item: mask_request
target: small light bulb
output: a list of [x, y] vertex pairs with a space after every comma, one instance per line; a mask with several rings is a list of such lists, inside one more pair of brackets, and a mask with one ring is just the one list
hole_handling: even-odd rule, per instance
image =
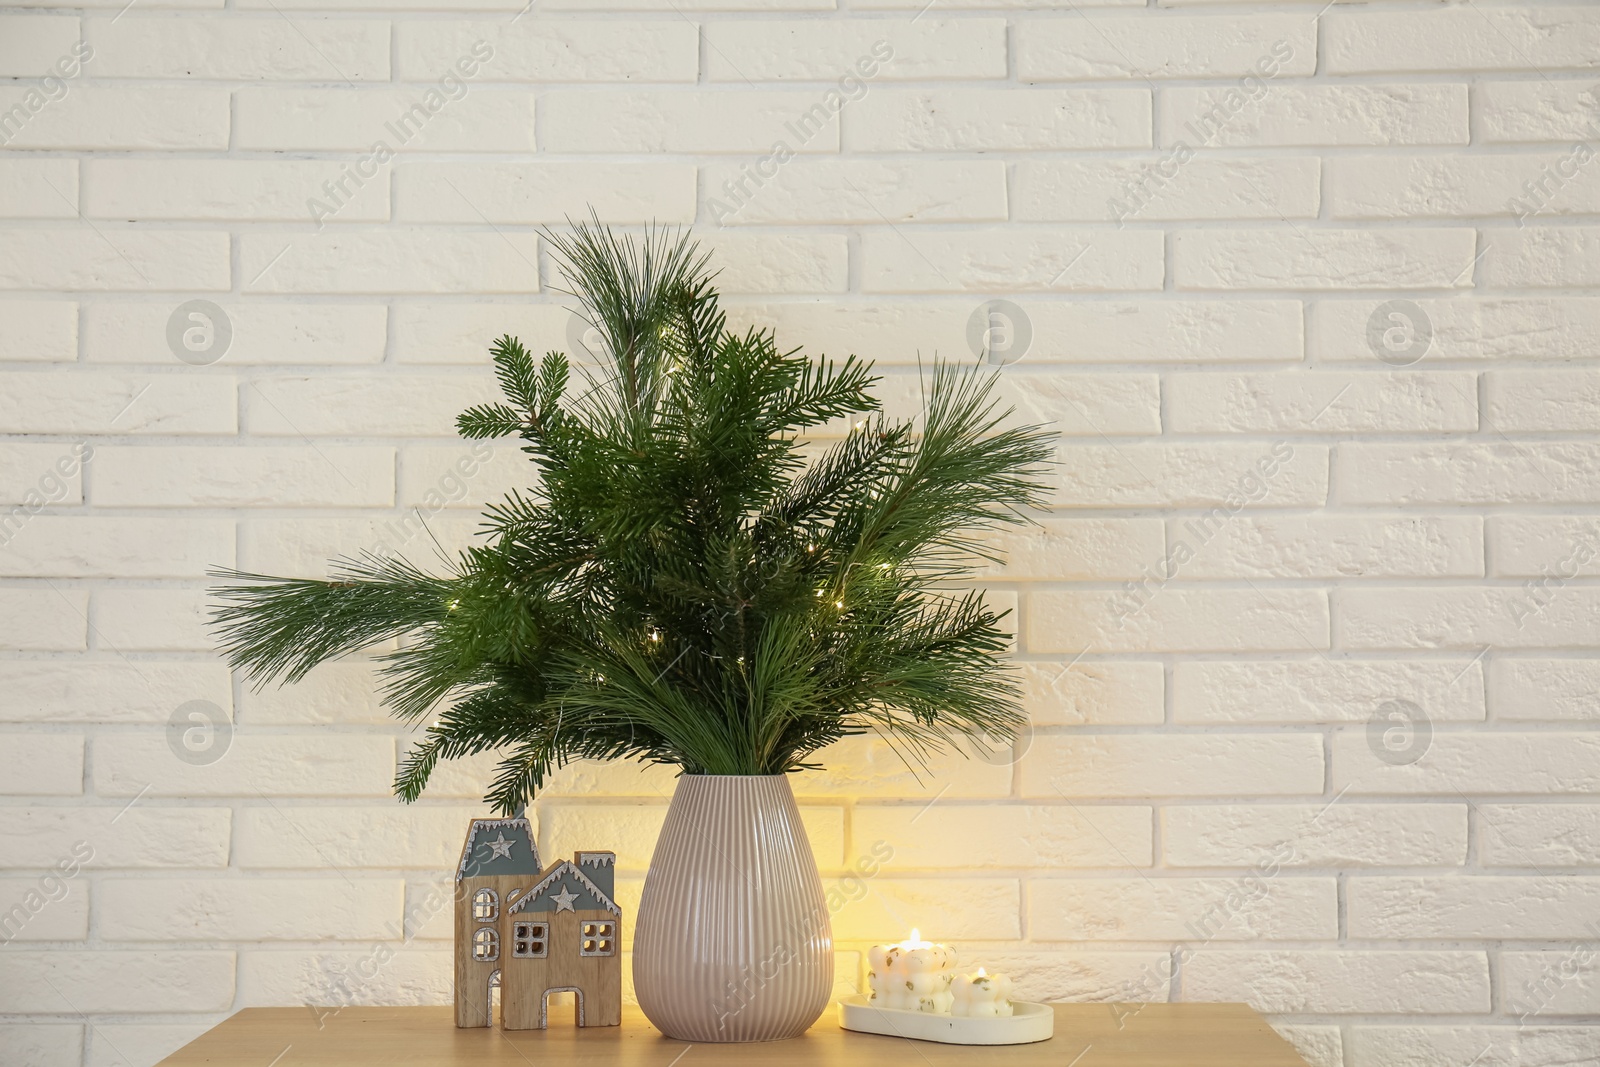
[[836, 608], [842, 609], [844, 606], [844, 602], [841, 600], [837, 600], [834, 602]]

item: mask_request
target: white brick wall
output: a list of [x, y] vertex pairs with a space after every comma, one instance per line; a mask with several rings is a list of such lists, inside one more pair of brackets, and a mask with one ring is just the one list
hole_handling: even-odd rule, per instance
[[[414, 809], [387, 795], [404, 734], [381, 710], [366, 657], [325, 666], [295, 689], [249, 692], [210, 654], [199, 618], [208, 566], [320, 575], [330, 555], [388, 545], [422, 561], [473, 536], [477, 509], [527, 477], [514, 447], [473, 449], [450, 433], [456, 411], [492, 393], [486, 346], [507, 331], [539, 350], [568, 346], [570, 317], [537, 226], [596, 209], [610, 223], [691, 223], [724, 268], [732, 323], [774, 325], [785, 344], [878, 360], [890, 410], [914, 411], [918, 360], [968, 356], [969, 330], [1021, 312], [1031, 344], [1001, 372], [1001, 395], [1062, 433], [1044, 525], [999, 536], [1010, 560], [984, 575], [996, 601], [1014, 603], [1030, 734], [1020, 759], [943, 757], [919, 777], [884, 744], [853, 740], [795, 783], [825, 876], [846, 899], [834, 918], [843, 983], [859, 979], [859, 948], [916, 925], [1012, 972], [1035, 998], [1251, 1001], [1318, 1067], [1592, 1063], [1600, 1043], [1600, 441], [1600, 6], [1574, 3], [1260, 3], [1237, 0], [616, 0], [280, 0], [24, 3], [0, 8], [0, 923], [0, 1062], [43, 1067], [145, 1067], [233, 1009], [258, 1004], [439, 1002], [448, 992], [448, 931], [435, 896], [489, 772], [487, 760], [447, 766]], [[619, 892], [632, 903], [673, 779], [659, 768], [581, 766], [564, 769], [536, 813], [545, 848], [614, 847], [626, 860]], [[875, 878], [843, 878], [876, 849], [889, 851]]]

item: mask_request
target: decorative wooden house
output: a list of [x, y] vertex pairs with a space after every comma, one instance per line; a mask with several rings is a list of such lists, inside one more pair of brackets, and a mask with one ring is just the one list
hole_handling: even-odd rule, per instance
[[455, 959], [456, 1026], [483, 1027], [492, 1025], [492, 991], [500, 989], [502, 1027], [509, 1029], [546, 1028], [550, 993], [573, 992], [578, 1026], [619, 1025], [621, 999], [620, 910], [613, 900], [615, 858], [612, 852], [589, 851], [541, 868], [530, 824], [523, 818], [474, 820], [468, 832], [456, 878]]

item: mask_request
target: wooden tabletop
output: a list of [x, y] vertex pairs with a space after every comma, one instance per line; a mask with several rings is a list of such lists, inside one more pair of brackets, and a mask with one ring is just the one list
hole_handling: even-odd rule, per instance
[[625, 1009], [621, 1027], [575, 1028], [566, 1010], [554, 1015], [548, 1031], [459, 1030], [448, 1007], [348, 1008], [323, 1014], [320, 1030], [317, 1013], [307, 1008], [252, 1008], [241, 1011], [162, 1062], [161, 1067], [379, 1067], [529, 1067], [534, 1064], [567, 1067], [700, 1067], [707, 1064], [747, 1064], [757, 1057], [765, 1067], [908, 1064], [918, 1067], [976, 1063], [1054, 1067], [1307, 1067], [1294, 1050], [1246, 1005], [1177, 1003], [1140, 1005], [1056, 1004], [1055, 1037], [1050, 1041], [1027, 1045], [979, 1048], [914, 1041], [844, 1031], [837, 1026], [836, 1006], [801, 1038], [761, 1044], [688, 1044], [663, 1037], [634, 1009]]

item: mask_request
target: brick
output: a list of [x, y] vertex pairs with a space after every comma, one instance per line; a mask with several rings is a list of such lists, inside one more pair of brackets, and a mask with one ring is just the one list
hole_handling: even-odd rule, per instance
[[996, 18], [920, 19], [906, 20], [805, 21], [795, 20], [729, 20], [708, 22], [705, 26], [707, 77], [712, 81], [800, 80], [842, 84], [842, 79], [859, 76], [872, 82], [904, 80], [1002, 78], [1006, 72], [1005, 21]]
[[1184, 579], [1213, 578], [1481, 577], [1484, 572], [1484, 549], [1481, 519], [1455, 516], [1428, 517], [1407, 515], [1309, 516], [1249, 515], [1242, 513], [1223, 523], [1173, 519], [1169, 533], [1170, 555], [1186, 544], [1194, 557], [1181, 565], [1180, 574]]
[[446, 222], [476, 225], [486, 223], [560, 223], [593, 210], [612, 224], [632, 222], [693, 222], [695, 207], [695, 172], [691, 165], [671, 163], [427, 163], [403, 163], [396, 168], [395, 218], [410, 222]]
[[[14, 808], [0, 827], [0, 841], [10, 866], [49, 868], [70, 857], [73, 848], [80, 840], [93, 852], [82, 864], [87, 869], [128, 868], [222, 868], [228, 866], [231, 812], [228, 808], [156, 807], [141, 801], [129, 807], [117, 801], [105, 806]], [[54, 737], [60, 735], [21, 735], [27, 737]]]
[[[1164, 806], [1161, 811], [1164, 865], [1178, 867], [1250, 867], [1274, 852], [1280, 842], [1290, 842], [1293, 852], [1280, 861], [1287, 867], [1461, 866], [1466, 860], [1468, 844], [1468, 807], [1463, 804], [1366, 804], [1338, 800], [1305, 805], [1250, 805]], [[1333, 1011], [1362, 1009], [1263, 1009], [1277, 1011], [1304, 1010]]]
[[1016, 664], [1023, 689], [1023, 706], [1033, 725], [1154, 724], [1163, 721], [1164, 675], [1160, 663], [1138, 662], [1099, 662], [1080, 658], [1069, 662], [1024, 662]]
[[257, 507], [388, 507], [394, 502], [394, 452], [389, 448], [344, 446], [256, 446], [248, 448], [106, 446], [96, 451], [94, 503], [104, 506], [179, 507], [204, 506]]
[[270, 436], [334, 436], [347, 437], [392, 436], [455, 437], [455, 419], [470, 406], [501, 398], [498, 388], [487, 375], [427, 374], [367, 374], [363, 375], [256, 379], [246, 393], [251, 434]]
[[1483, 668], [1473, 661], [1413, 662], [1398, 660], [1325, 660], [1321, 658], [1291, 661], [1180, 662], [1174, 666], [1172, 681], [1173, 720], [1180, 723], [1366, 723], [1387, 700], [1406, 699], [1421, 706], [1435, 720], [1480, 722], [1486, 719]]
[[1188, 230], [1174, 235], [1174, 274], [1178, 289], [1272, 289], [1303, 290], [1452, 288], [1470, 286], [1476, 234], [1471, 229], [1339, 230], [1301, 227], [1296, 230]]
[[1320, 160], [1279, 157], [1260, 159], [1198, 158], [1179, 164], [1158, 156], [1121, 160], [1022, 162], [1015, 165], [1012, 218], [1021, 221], [1056, 221], [1111, 222], [1189, 219], [1279, 219], [1316, 217], [1319, 209]]
[[1430, 876], [1406, 877], [1351, 877], [1347, 884], [1349, 937], [1354, 938], [1412, 939], [1505, 938], [1527, 939], [1592, 938], [1589, 926], [1600, 902], [1600, 878], [1564, 877]]
[[403, 884], [393, 879], [310, 879], [264, 878], [219, 880], [177, 879], [103, 879], [96, 885], [96, 911], [102, 938], [115, 941], [201, 940], [205, 939], [256, 940], [374, 939], [391, 936], [402, 914]]
[[1600, 591], [1592, 588], [1497, 588], [1341, 590], [1336, 601], [1337, 633], [1342, 647], [1360, 649], [1414, 648], [1480, 650], [1486, 645], [1502, 648], [1594, 648], [1600, 643]]
[[1164, 254], [1161, 234], [1153, 231], [1094, 231], [1033, 228], [1023, 232], [993, 229], [973, 231], [890, 232], [868, 231], [861, 236], [861, 288], [863, 292], [978, 292], [1159, 290], [1163, 284]]
[[973, 151], [1016, 151], [1106, 148], [1148, 148], [1151, 144], [1151, 94], [1145, 89], [898, 89], [874, 88], [846, 109], [843, 145], [849, 151], [876, 152]]
[[22, 77], [39, 76], [50, 73], [58, 58], [75, 54], [73, 50], [80, 40], [80, 20], [76, 17], [30, 14], [8, 14], [0, 18], [0, 77]]
[[52, 588], [0, 589], [0, 649], [10, 651], [81, 651], [87, 647], [87, 594], [85, 590], [60, 590]]
[[1543, 869], [1553, 867], [1600, 867], [1600, 806], [1561, 804], [1480, 804], [1477, 809], [1477, 851], [1481, 866]]
[[84, 941], [88, 933], [88, 881], [52, 871], [42, 876], [29, 878], [0, 877], [0, 943], [9, 945], [19, 941]]
[[911, 879], [889, 878], [881, 874], [868, 882], [866, 897], [848, 902], [830, 917], [835, 940], [882, 944], [913, 924], [954, 941], [979, 939], [1019, 939], [1020, 889], [1016, 880], [985, 878], [939, 879]]
[[[1423, 358], [1459, 360], [1591, 359], [1600, 340], [1600, 299], [1576, 297], [1526, 298], [1500, 298], [1476, 295], [1462, 298], [1412, 300], [1431, 330], [1431, 344]], [[1375, 355], [1366, 338], [1369, 325], [1385, 302], [1366, 300], [1338, 300], [1313, 304], [1307, 350], [1318, 362], [1351, 361], [1373, 364]]]
[[82, 460], [93, 456], [93, 450], [84, 444], [73, 445], [64, 442], [47, 444], [0, 443], [0, 504], [25, 504], [23, 510], [9, 509], [0, 528], [9, 540], [23, 524], [23, 514], [32, 515], [48, 505], [70, 506], [82, 502]]
[[452, 951], [445, 949], [422, 948], [416, 944], [394, 947], [378, 956], [374, 950], [318, 951], [299, 950], [242, 952], [239, 961], [239, 984], [242, 1003], [357, 1006], [439, 1005], [453, 1001]]
[[1170, 16], [1158, 18], [1129, 15], [1022, 21], [1017, 27], [1017, 75], [1023, 81], [1052, 81], [1222, 77], [1251, 75], [1261, 78], [1312, 74], [1316, 65], [1316, 33], [1314, 20], [1294, 14], [1225, 17]]
[[1332, 878], [1265, 877], [1253, 870], [1235, 878], [1156, 878], [1131, 877], [1030, 881], [1027, 920], [1030, 936], [1047, 940], [1230, 941], [1331, 939], [1337, 932], [1336, 884]]
[[[601, 847], [616, 853], [619, 868], [640, 871], [649, 867], [667, 811], [667, 805], [634, 803], [620, 804], [541, 802], [538, 807], [539, 846], [542, 862], [548, 864], [559, 858], [571, 858], [577, 851]], [[813, 855], [822, 871], [839, 869], [844, 862], [844, 810], [840, 807], [807, 805], [799, 809]]]
[[1309, 1067], [1345, 1067], [1341, 1029], [1336, 1026], [1294, 1025], [1279, 1022], [1273, 1026], [1274, 1031], [1292, 1045]]
[[[229, 323], [231, 341], [218, 360], [226, 364], [291, 364], [334, 365], [378, 363], [384, 356], [387, 310], [382, 304], [242, 303], [226, 298], [218, 304]], [[86, 307], [84, 331], [85, 359], [99, 363], [151, 363], [167, 366], [181, 366], [167, 339], [168, 323], [182, 303], [177, 299], [155, 303], [96, 302]]]
[[1347, 1062], [1353, 1067], [1422, 1067], [1427, 1064], [1479, 1062], [1472, 1067], [1560, 1067], [1583, 1060], [1600, 1040], [1600, 1028], [1579, 1026], [1550, 1028], [1517, 1025], [1468, 1026], [1459, 1022], [1444, 1026], [1352, 1026], [1346, 1042]]
[[28, 1064], [37, 1067], [80, 1067], [83, 1055], [82, 1026], [62, 1024], [0, 1024], [0, 1058], [9, 1063]]
[[[103, 949], [80, 951], [0, 952], [0, 991], [10, 1012], [59, 1014], [167, 1012], [176, 1003], [193, 1012], [225, 1012], [232, 1009], [234, 993], [234, 953], [225, 952], [119, 951]], [[166, 902], [158, 902], [153, 907], [161, 910]]]
[[[486, 505], [498, 503], [513, 490], [527, 490], [537, 482], [536, 468], [518, 447], [507, 442], [498, 443], [476, 442], [435, 447], [414, 445], [401, 450], [400, 458], [399, 504], [409, 508], [419, 508], [427, 515], [448, 508], [482, 510]], [[384, 534], [390, 543], [404, 535], [408, 526], [404, 524], [397, 530], [385, 527]]]
[[78, 167], [76, 160], [54, 159], [11, 158], [0, 160], [0, 218], [27, 219], [71, 219], [77, 217], [79, 196]]
[[0, 661], [0, 688], [9, 698], [0, 709], [0, 717], [8, 721], [43, 722], [166, 723], [177, 707], [191, 700], [208, 700], [225, 710], [231, 706], [231, 689], [228, 672], [220, 663], [177, 663], [119, 658], [103, 660]]
[[[227, 150], [230, 135], [229, 93], [222, 89], [194, 88], [181, 89], [106, 87], [72, 84], [66, 94], [48, 100], [48, 113], [8, 124], [0, 117], [0, 142], [11, 148], [74, 150], [181, 150], [188, 149]], [[25, 85], [10, 91], [0, 91], [0, 116], [13, 115], [16, 105], [27, 102]], [[98, 66], [91, 60], [88, 70]]]
[[73, 374], [13, 371], [7, 374], [7, 390], [0, 397], [0, 432], [51, 434], [232, 434], [237, 431], [236, 406], [237, 383], [233, 378], [199, 374], [163, 375]]
[[[1223, 352], [1229, 361], [1254, 362], [1301, 360], [1301, 305], [1291, 301], [1066, 301], [1031, 299], [1017, 303], [1032, 325], [1033, 341], [1024, 358], [1029, 363], [1198, 363], [1216, 361]], [[914, 363], [919, 351], [962, 351], [971, 317], [982, 314], [983, 301], [970, 298], [908, 301], [876, 299], [869, 302], [817, 301], [778, 303], [728, 302], [729, 325], [773, 327], [781, 340], [804, 344], [808, 350], [832, 353], [851, 351], [873, 358], [881, 365]]]
[[[436, 506], [419, 504], [398, 515], [356, 519], [262, 519], [245, 523], [241, 536], [241, 566], [259, 573], [322, 577], [332, 573], [332, 561], [341, 556], [358, 556], [364, 552], [436, 560], [435, 540], [450, 553], [479, 542], [480, 515], [463, 512], [444, 512]], [[459, 497], [466, 493], [472, 477], [459, 475], [440, 483], [439, 494], [452, 493]]]
[[486, 42], [494, 54], [484, 62], [483, 77], [498, 82], [694, 82], [698, 71], [698, 36], [696, 24], [682, 19], [642, 22], [607, 20], [529, 19], [508, 23], [504, 20], [462, 21], [432, 19], [425, 21], [398, 21], [394, 29], [398, 76], [404, 80], [438, 80], [461, 58], [472, 56], [475, 43]]
[[483, 89], [459, 78], [442, 90], [436, 86], [352, 91], [321, 89], [246, 88], [235, 93], [236, 120], [235, 147], [250, 150], [345, 151], [368, 153], [379, 142], [392, 152], [531, 152], [535, 150], [534, 96], [528, 92]]
[[[1501, 1002], [1509, 1013], [1518, 1017], [1520, 1030], [1533, 1017], [1592, 1014], [1594, 949], [1585, 945], [1560, 946], [1559, 951], [1504, 951], [1498, 954], [1498, 972]], [[1582, 1031], [1574, 1031], [1573, 1036], [1579, 1036]]]
[[1364, 729], [1334, 735], [1332, 767], [1334, 789], [1348, 789], [1351, 794], [1435, 794], [1458, 799], [1461, 785], [1468, 785], [1476, 796], [1503, 794], [1555, 795], [1600, 793], [1600, 772], [1595, 761], [1600, 751], [1600, 738], [1593, 734], [1566, 732], [1523, 733], [1502, 731], [1467, 733], [1435, 729], [1419, 760], [1404, 766], [1378, 759]]
[[317, 224], [385, 221], [390, 217], [388, 182], [369, 178], [357, 164], [315, 161], [166, 160], [162, 159], [91, 159], [85, 163], [85, 212], [89, 217], [124, 219], [282, 220]]
[[[83, 793], [84, 738], [77, 734], [27, 734], [7, 733], [3, 747], [5, 773], [0, 776], [0, 793], [23, 796], [32, 795], [77, 796]], [[15, 854], [7, 850], [8, 862], [16, 863]]]
[[[703, 212], [718, 226], [779, 223], [861, 223], [1003, 221], [1006, 217], [1005, 165], [998, 161], [973, 160], [909, 162], [889, 161], [794, 159], [769, 176], [759, 164], [752, 173], [749, 164], [712, 163], [703, 168]], [[881, 236], [874, 232], [863, 235], [863, 241]]]
[[382, 707], [377, 689], [379, 681], [373, 664], [365, 659], [331, 661], [316, 667], [302, 680], [291, 685], [243, 688], [239, 698], [237, 719], [244, 725], [355, 724], [379, 724], [389, 721], [388, 712]]
[[1511, 288], [1540, 288], [1585, 287], [1600, 285], [1600, 227], [1574, 227], [1493, 228], [1484, 230], [1484, 255], [1479, 270], [1479, 283], [1487, 286]]
[[542, 94], [540, 138], [547, 151], [582, 153], [731, 153], [764, 154], [781, 142], [792, 153], [838, 152], [840, 141], [839, 109], [813, 92], [797, 91], [750, 93], [741, 88], [729, 91], [559, 91]]
[[[919, 804], [889, 807], [858, 805], [853, 812], [852, 831], [856, 841], [884, 841], [894, 848], [894, 869], [949, 869], [1147, 867], [1152, 863], [1152, 809], [1143, 806], [1087, 807], [1059, 805], [966, 805], [940, 802], [924, 812]], [[958, 853], [949, 848], [952, 839], [971, 843]]]
[[1169, 430], [1190, 433], [1280, 432], [1314, 433], [1472, 431], [1478, 429], [1477, 376], [1467, 373], [1386, 371], [1380, 374], [1301, 372], [1239, 375], [1218, 373], [1172, 375], [1165, 380]]
[[253, 783], [270, 783], [273, 797], [320, 796], [386, 797], [390, 794], [394, 768], [392, 739], [387, 736], [321, 733], [314, 735], [251, 735], [235, 732], [223, 757], [204, 765], [183, 763], [170, 751], [165, 737], [122, 735], [95, 741], [93, 776], [96, 794], [104, 796], [205, 796], [259, 796]]
[[1069, 519], [1043, 518], [1036, 524], [1005, 529], [990, 537], [987, 544], [1006, 559], [1002, 566], [986, 565], [979, 576], [1010, 580], [1098, 580], [1138, 576], [1145, 567], [1160, 562], [1165, 550], [1162, 526], [1157, 519]]
[[[1444, 155], [1414, 156], [1349, 156], [1326, 161], [1327, 205], [1332, 218], [1351, 219], [1386, 218], [1431, 218], [1591, 214], [1600, 209], [1600, 197], [1593, 182], [1561, 180], [1560, 174], [1577, 165], [1569, 159], [1570, 150], [1473, 157]], [[1547, 183], [1548, 195], [1527, 193], [1524, 182]]]
[[1327, 501], [1328, 449], [1321, 446], [1279, 442], [1273, 445], [1220, 443], [1172, 445], [1154, 444], [1096, 445], [1070, 443], [1060, 446], [1052, 504], [1057, 507], [1112, 507], [1149, 506], [1223, 508], [1231, 513], [1250, 506], [1276, 507], [1321, 506]]
[[5, 302], [5, 316], [0, 316], [0, 357], [8, 361], [47, 362], [70, 362], [77, 358], [77, 304], [71, 301], [51, 300], [17, 300]]
[[1518, 8], [1332, 13], [1321, 19], [1325, 72], [1335, 74], [1374, 73], [1397, 71], [1456, 71], [1593, 69], [1600, 54], [1600, 14], [1590, 8], [1543, 5]]
[[0, 289], [111, 290], [117, 291], [172, 290], [183, 292], [213, 292], [226, 290], [230, 284], [229, 241], [227, 234], [191, 231], [114, 229], [98, 231], [82, 225], [76, 228], [0, 229]]
[[240, 238], [242, 285], [246, 292], [271, 293], [525, 293], [538, 291], [537, 239], [533, 234], [494, 232], [456, 232], [422, 229], [393, 229], [353, 232], [330, 229], [321, 234], [244, 233]]
[[1495, 720], [1586, 721], [1600, 717], [1600, 707], [1592, 698], [1600, 684], [1600, 660], [1584, 659], [1495, 658], [1489, 668], [1489, 704]]
[[750, 11], [835, 10], [837, 0], [606, 0], [598, 5], [588, 0], [546, 0], [545, 10], [560, 11], [592, 11], [598, 7], [608, 10], [675, 12], [708, 10], [713, 11]]
[[330, 82], [389, 80], [389, 28], [386, 22], [354, 19], [173, 19], [133, 16], [91, 21], [89, 39], [95, 50], [91, 71], [95, 77], [165, 79], [202, 78], [238, 81], [279, 80]]
[[425, 868], [452, 871], [461, 854], [460, 838], [469, 820], [483, 815], [482, 809], [469, 807], [403, 806], [389, 802], [377, 808], [343, 806], [336, 808], [269, 805], [242, 808], [239, 813], [234, 864], [243, 868], [363, 869]]
[[699, 248], [710, 253], [720, 272], [717, 281], [720, 291], [732, 294], [755, 293], [844, 293], [848, 287], [848, 242], [843, 235], [819, 234], [766, 234], [726, 231], [717, 231], [699, 240]]
[[88, 1052], [87, 1067], [131, 1067], [135, 1064], [159, 1062], [201, 1036], [221, 1019], [201, 1016], [199, 1021], [160, 1025], [135, 1023], [117, 1024], [98, 1022], [91, 1030], [91, 1047]]
[[1486, 419], [1488, 425], [1500, 431], [1552, 432], [1557, 431], [1589, 431], [1600, 427], [1600, 372], [1584, 369], [1551, 368], [1538, 370], [1514, 370], [1494, 371], [1487, 374]]
[[1576, 81], [1480, 81], [1474, 87], [1479, 106], [1479, 130], [1486, 143], [1533, 143], [1586, 141], [1595, 135], [1597, 103], [1594, 87]]
[[1236, 86], [1161, 89], [1160, 144], [1170, 146], [1247, 148], [1251, 147], [1465, 145], [1469, 139], [1467, 86], [1440, 84], [1322, 85], [1272, 83], [1265, 93], [1240, 105]]
[[1586, 503], [1600, 499], [1600, 451], [1588, 442], [1362, 443], [1342, 444], [1334, 461], [1334, 480], [1341, 502], [1352, 505], [1373, 504], [1411, 505], [1442, 504]]
[[1483, 952], [1451, 951], [1276, 951], [1199, 951], [1184, 965], [1184, 999], [1208, 1001], [1244, 1001], [1258, 1011], [1278, 1013], [1338, 1013], [1431, 1014], [1487, 1012], [1490, 1008], [1488, 959]]
[[394, 310], [393, 346], [396, 362], [412, 364], [447, 364], [468, 363], [489, 365], [489, 349], [498, 337], [508, 334], [521, 339], [531, 352], [572, 349], [567, 332], [575, 313], [558, 304], [536, 304], [521, 300], [514, 304], [451, 304], [401, 303]]
[[1109, 734], [1105, 735], [1038, 735], [1021, 765], [1021, 795], [1032, 798], [1090, 797], [1143, 798], [1155, 792], [1171, 796], [1210, 796], [1319, 794], [1323, 788], [1323, 755], [1321, 737], [1309, 734], [1228, 734], [1208, 735]]
[[795, 793], [802, 798], [902, 798], [929, 801], [935, 798], [996, 797], [1010, 794], [1011, 768], [971, 757], [970, 751], [963, 749], [931, 754], [925, 767], [908, 767], [897, 750], [881, 740], [867, 737], [855, 737], [842, 740], [821, 751], [817, 758], [823, 769], [798, 772], [790, 779]]
[[216, 638], [208, 627], [209, 614], [213, 605], [204, 589], [138, 589], [117, 587], [97, 590], [94, 595], [94, 625], [98, 644], [121, 651], [183, 651], [210, 652], [216, 647]]

